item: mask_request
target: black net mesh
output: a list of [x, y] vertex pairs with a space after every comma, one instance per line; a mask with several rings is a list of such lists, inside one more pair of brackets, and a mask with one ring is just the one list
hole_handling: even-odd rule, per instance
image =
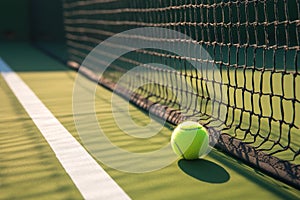
[[[299, 0], [280, 1], [274, 0], [264, 1], [260, 0], [246, 1], [194, 0], [167, 0], [163, 1], [141, 0], [88, 0], [84, 1], [64, 0], [64, 22], [68, 48], [70, 65], [76, 63], [80, 65], [89, 52], [98, 44], [109, 37], [126, 30], [142, 27], [161, 27], [181, 32], [193, 39], [180, 40], [183, 45], [199, 44], [209, 53], [200, 59], [189, 56], [182, 56], [166, 51], [154, 49], [141, 49], [128, 53], [117, 59], [110, 66], [104, 77], [112, 82], [116, 82], [124, 73], [136, 66], [143, 65], [147, 72], [136, 79], [128, 80], [124, 85], [128, 90], [135, 88], [135, 83], [152, 80], [151, 84], [146, 84], [135, 91], [136, 96], [131, 98], [134, 103], [146, 109], [150, 109], [151, 105], [156, 104], [162, 105], [165, 112], [161, 115], [175, 125], [183, 119], [181, 115], [176, 111], [185, 112], [185, 117], [195, 119], [203, 124], [216, 130], [222, 130], [222, 136], [219, 142], [220, 147], [251, 164], [264, 170], [299, 187], [300, 141], [300, 81], [298, 68], [300, 64], [299, 30], [300, 26], [300, 4]], [[190, 65], [190, 60], [195, 60], [199, 65], [204, 66], [213, 63], [219, 70], [222, 78], [221, 82], [214, 79], [214, 72], [205, 78]], [[221, 89], [227, 98], [215, 101], [211, 98], [212, 94], [207, 87], [211, 84], [215, 91]], [[196, 99], [197, 103], [182, 104], [176, 97], [180, 93], [184, 93], [187, 99]], [[174, 38], [170, 40], [159, 36], [155, 38], [142, 38], [148, 40], [159, 39], [171, 46], [178, 41]], [[147, 65], [147, 63], [161, 63], [171, 67], [176, 70], [168, 70], [155, 66]], [[226, 109], [225, 121], [212, 114]], [[188, 92], [181, 84], [188, 83], [196, 92]], [[172, 83], [172, 76], [184, 81]], [[117, 44], [110, 44], [115, 48], [127, 48], [117, 46]], [[149, 106], [140, 100], [152, 102]], [[124, 35], [124, 39], [135, 36], [131, 35]], [[267, 167], [259, 162], [267, 163]]]

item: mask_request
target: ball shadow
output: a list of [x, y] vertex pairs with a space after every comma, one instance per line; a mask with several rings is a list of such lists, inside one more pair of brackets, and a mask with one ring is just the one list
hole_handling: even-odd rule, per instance
[[183, 172], [192, 177], [201, 181], [207, 182], [210, 183], [217, 183], [215, 184], [223, 183], [227, 182], [230, 178], [229, 174], [224, 168], [217, 164], [207, 160], [202, 159], [194, 160], [186, 160], [182, 159], [178, 161], [178, 165]]

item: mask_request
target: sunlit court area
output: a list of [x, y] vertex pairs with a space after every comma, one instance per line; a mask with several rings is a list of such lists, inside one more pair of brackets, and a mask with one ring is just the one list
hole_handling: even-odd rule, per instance
[[175, 200], [192, 199], [300, 199], [300, 34], [300, 2], [296, 0], [254, 0], [248, 1], [209, 0], [0, 0], [0, 200], [17, 199], [96, 199], [137, 199], [170, 199]]

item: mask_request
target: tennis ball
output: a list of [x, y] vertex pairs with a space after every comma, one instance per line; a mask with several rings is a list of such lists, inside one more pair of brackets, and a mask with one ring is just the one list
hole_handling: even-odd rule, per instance
[[208, 149], [209, 145], [209, 135], [206, 129], [198, 123], [197, 122], [189, 121], [185, 121], [177, 126], [174, 130], [171, 137], [171, 145], [173, 150], [178, 156], [182, 156], [185, 159], [190, 160], [197, 159], [202, 156], [204, 156]]

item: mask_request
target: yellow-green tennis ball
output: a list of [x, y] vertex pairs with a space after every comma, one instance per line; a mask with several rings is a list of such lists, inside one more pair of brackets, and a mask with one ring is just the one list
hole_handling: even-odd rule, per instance
[[197, 159], [202, 156], [206, 153], [209, 147], [209, 135], [206, 129], [198, 123], [197, 122], [189, 121], [185, 121], [177, 126], [174, 130], [171, 137], [171, 143], [173, 150], [178, 156], [182, 156], [183, 158], [188, 160]]

